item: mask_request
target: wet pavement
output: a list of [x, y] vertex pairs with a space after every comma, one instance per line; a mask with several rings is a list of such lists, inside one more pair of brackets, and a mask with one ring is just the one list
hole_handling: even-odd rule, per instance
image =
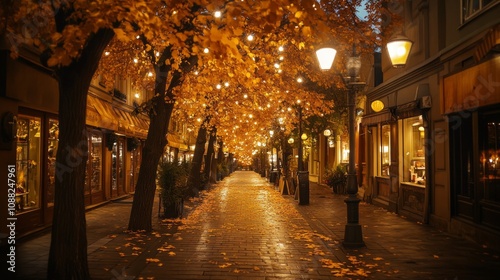
[[[299, 205], [293, 196], [280, 194], [277, 189], [258, 174], [251, 171], [238, 171], [212, 187], [199, 198], [186, 204], [187, 217], [179, 220], [158, 220], [158, 201], [153, 210], [155, 231], [150, 234], [126, 232], [131, 205], [131, 199], [113, 202], [87, 212], [88, 255], [90, 272], [93, 279], [321, 279], [497, 279], [500, 274], [500, 253], [475, 243], [438, 231], [432, 227], [409, 220], [372, 205], [361, 202], [359, 209], [365, 247], [358, 249], [347, 249], [342, 246], [346, 216], [345, 196], [333, 194], [329, 187], [310, 183], [310, 205]], [[18, 247], [18, 279], [43, 279], [46, 273], [46, 265], [50, 240], [50, 232], [22, 242]]]

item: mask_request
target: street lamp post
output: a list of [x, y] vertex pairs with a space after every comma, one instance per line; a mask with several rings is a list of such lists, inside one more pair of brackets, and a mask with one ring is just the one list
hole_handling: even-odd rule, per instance
[[347, 223], [345, 227], [345, 232], [343, 244], [346, 247], [361, 247], [365, 246], [362, 235], [362, 228], [359, 222], [359, 204], [360, 200], [357, 196], [358, 189], [356, 172], [355, 167], [355, 103], [357, 91], [362, 89], [366, 84], [363, 82], [359, 82], [359, 72], [361, 65], [360, 57], [356, 57], [353, 50], [353, 56], [348, 59], [347, 67], [349, 74], [349, 82], [346, 84], [349, 90], [348, 97], [348, 112], [349, 118], [348, 122], [349, 140], [349, 162], [347, 180], [347, 190], [348, 196], [345, 200], [347, 207]]
[[274, 131], [272, 130], [269, 131], [270, 135], [270, 142], [271, 146], [270, 144], [271, 154], [271, 171], [275, 170], [274, 169], [274, 162], [273, 145], [272, 138], [274, 134]]
[[[348, 75], [349, 73], [348, 81], [344, 81], [349, 91], [348, 98], [348, 113], [349, 117], [348, 121], [349, 139], [349, 159], [347, 189], [348, 196], [345, 200], [347, 207], [347, 222], [345, 229], [343, 245], [346, 247], [361, 247], [365, 246], [362, 234], [362, 228], [359, 222], [359, 204], [360, 200], [357, 196], [358, 188], [355, 167], [355, 108], [356, 92], [364, 88], [366, 83], [359, 81], [359, 73], [361, 66], [361, 58], [355, 54], [355, 46], [353, 46], [353, 51], [352, 56], [348, 58], [347, 65]], [[389, 43], [388, 46], [389, 55], [394, 67], [404, 67], [409, 53], [411, 49], [412, 42], [406, 38], [399, 37]], [[323, 48], [316, 51], [321, 70], [327, 70], [331, 68], [336, 54], [336, 50], [332, 48]]]
[[309, 172], [304, 169], [303, 156], [303, 141], [302, 134], [303, 136], [302, 129], [302, 108], [299, 103], [298, 110], [298, 115], [299, 119], [298, 132], [299, 139], [298, 148], [298, 170], [297, 174], [298, 180], [298, 201], [299, 205], [309, 205]]
[[265, 158], [263, 152], [263, 144], [260, 142], [257, 143], [260, 150], [260, 171], [261, 177], [265, 177]]
[[[299, 139], [298, 148], [298, 172], [304, 171], [303, 158], [303, 146], [302, 139]], [[299, 104], [298, 111], [298, 116], [299, 120], [298, 127], [298, 134], [299, 138], [301, 137], [302, 133], [302, 109], [300, 105]]]
[[271, 163], [270, 176], [269, 180], [271, 183], [275, 183], [277, 178], [277, 174], [274, 169], [274, 149], [273, 140], [274, 130], [270, 130], [269, 132], [270, 136], [270, 140], [271, 158]]
[[[360, 57], [357, 57], [353, 48], [353, 55], [348, 59], [347, 68], [349, 75], [349, 79], [346, 85], [349, 90], [348, 97], [348, 120], [349, 142], [349, 161], [347, 181], [347, 189], [348, 197], [344, 200], [347, 206], [347, 223], [345, 229], [343, 245], [346, 247], [361, 247], [365, 246], [362, 235], [362, 228], [359, 222], [359, 204], [360, 200], [357, 196], [358, 189], [355, 168], [355, 108], [356, 92], [365, 86], [365, 82], [359, 82], [359, 72], [361, 65]], [[327, 70], [331, 68], [336, 53], [336, 49], [328, 48], [317, 50], [317, 55], [321, 69]]]

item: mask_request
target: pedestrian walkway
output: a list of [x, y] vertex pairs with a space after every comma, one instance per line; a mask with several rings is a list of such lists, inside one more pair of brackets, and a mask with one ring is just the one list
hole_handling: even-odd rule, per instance
[[[366, 247], [358, 249], [346, 249], [341, 246], [346, 218], [345, 196], [333, 194], [328, 187], [311, 183], [310, 205], [299, 205], [292, 196], [283, 196], [260, 175], [251, 171], [237, 171], [203, 194], [201, 198], [189, 203], [189, 216], [180, 220], [154, 220], [155, 232], [148, 234], [125, 232], [131, 205], [130, 200], [110, 203], [87, 213], [88, 257], [92, 279], [294, 279], [497, 279], [500, 274], [500, 255], [474, 243], [458, 238], [406, 219], [369, 204], [360, 203], [360, 222], [363, 227], [363, 235]], [[49, 233], [24, 242], [18, 248], [18, 279], [44, 279], [50, 239]]]

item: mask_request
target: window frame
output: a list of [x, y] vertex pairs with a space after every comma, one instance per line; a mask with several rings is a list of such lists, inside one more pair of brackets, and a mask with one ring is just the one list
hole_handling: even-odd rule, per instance
[[[484, 4], [484, 3], [489, 0], [463, 0], [459, 3], [461, 3], [461, 20], [462, 24], [464, 24], [472, 20], [484, 12], [496, 5], [500, 3], [500, 0], [492, 0], [488, 3]], [[478, 7], [475, 11], [468, 13], [469, 8], [470, 3], [476, 1], [477, 1], [479, 6]]]

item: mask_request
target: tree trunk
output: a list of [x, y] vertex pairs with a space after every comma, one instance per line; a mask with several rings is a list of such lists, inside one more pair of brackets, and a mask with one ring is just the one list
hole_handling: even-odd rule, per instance
[[206, 158], [204, 170], [205, 178], [211, 183], [215, 183], [215, 179], [214, 181], [213, 179], [215, 175], [213, 171], [212, 173], [212, 166], [217, 163], [215, 163], [214, 150], [214, 146], [216, 139], [216, 135], [217, 131], [215, 127], [212, 127], [211, 131], [210, 132], [210, 136], [208, 141], [208, 145]]
[[134, 231], [143, 230], [147, 232], [152, 231], [152, 213], [155, 193], [156, 191], [156, 180], [158, 164], [167, 143], [166, 137], [168, 130], [168, 126], [175, 102], [165, 102], [165, 96], [171, 96], [171, 90], [181, 82], [181, 74], [174, 75], [170, 83], [168, 92], [166, 94], [166, 89], [168, 66], [157, 67], [155, 86], [155, 91], [156, 95], [153, 100], [154, 113], [150, 113], [150, 122], [147, 136], [142, 153], [143, 153], [134, 197], [130, 216], [128, 229]]
[[218, 141], [219, 146], [217, 158], [217, 164], [219, 176], [219, 178], [217, 179], [221, 180], [226, 176], [225, 172], [224, 167], [227, 167], [226, 164], [224, 156], [223, 147], [223, 141], [221, 140]]
[[234, 155], [233, 153], [229, 153], [228, 157], [229, 169], [229, 174], [231, 174], [235, 171], [234, 160]]
[[102, 53], [114, 34], [112, 30], [107, 29], [98, 31], [95, 35], [91, 36], [80, 57], [67, 66], [55, 70], [59, 80], [59, 148], [56, 155], [56, 173], [53, 223], [47, 273], [47, 279], [90, 279], [87, 257], [87, 245], [84, 194], [84, 185], [85, 171], [88, 153], [86, 126], [86, 105], [88, 90]]
[[207, 130], [204, 122], [200, 127], [198, 131], [193, 158], [191, 171], [188, 180], [188, 195], [193, 196], [197, 195], [199, 188], [201, 184], [201, 168], [204, 154], [205, 150], [205, 145], [207, 138]]
[[[156, 185], [157, 167], [167, 142], [166, 138], [168, 130], [169, 123], [175, 102], [174, 89], [182, 84], [184, 77], [184, 73], [191, 71], [197, 62], [197, 56], [188, 58], [181, 63], [181, 69], [172, 71], [171, 64], [166, 64], [156, 65], [155, 96], [153, 102], [153, 107], [150, 113], [150, 122], [147, 137], [143, 149], [143, 153], [130, 216], [128, 229], [134, 231], [144, 230], [149, 233], [152, 229], [152, 214]], [[167, 48], [159, 59], [162, 63], [167, 60], [171, 59], [171, 49]], [[167, 78], [172, 74], [167, 89]]]

